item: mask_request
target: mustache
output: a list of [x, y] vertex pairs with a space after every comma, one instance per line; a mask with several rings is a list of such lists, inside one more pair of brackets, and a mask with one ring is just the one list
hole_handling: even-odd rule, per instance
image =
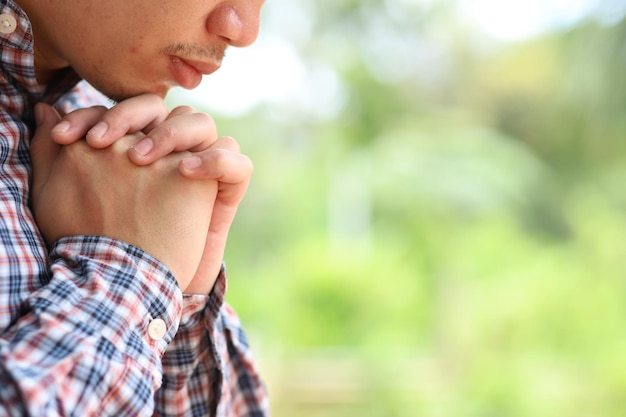
[[221, 61], [225, 55], [227, 47], [227, 45], [217, 44], [190, 44], [178, 43], [167, 46], [161, 51], [168, 55], [182, 56], [180, 58], [208, 58], [212, 60], [216, 60]]

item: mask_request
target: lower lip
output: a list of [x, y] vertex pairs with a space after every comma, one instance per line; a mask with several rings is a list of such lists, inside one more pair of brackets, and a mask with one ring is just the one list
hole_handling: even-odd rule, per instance
[[192, 89], [198, 86], [202, 79], [203, 75], [199, 72], [193, 67], [187, 64], [183, 61], [177, 58], [170, 58], [170, 70], [177, 84], [186, 89]]

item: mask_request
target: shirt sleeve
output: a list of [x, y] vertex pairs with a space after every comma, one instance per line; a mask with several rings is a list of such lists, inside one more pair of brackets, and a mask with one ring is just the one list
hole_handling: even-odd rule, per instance
[[50, 281], [31, 294], [24, 304], [24, 315], [0, 337], [0, 411], [10, 415], [55, 416], [151, 416], [154, 406], [154, 393], [161, 384], [161, 357], [177, 330], [182, 311], [182, 295], [171, 272], [158, 261], [139, 249], [121, 242], [101, 237], [77, 236], [59, 240], [50, 252]]
[[234, 309], [225, 303], [221, 310], [220, 317], [221, 326], [216, 326], [220, 331], [220, 337], [218, 345], [221, 357], [226, 359], [224, 366], [225, 381], [222, 390], [222, 397], [230, 400], [220, 402], [220, 407], [217, 414], [221, 417], [243, 416], [248, 417], [263, 417], [270, 416], [269, 400], [266, 388], [260, 376], [255, 358], [248, 342], [248, 338]]
[[[260, 417], [269, 416], [269, 401], [244, 331], [234, 311], [224, 303], [227, 282], [225, 268], [223, 268], [210, 295], [183, 295], [180, 325], [158, 365], [162, 371], [162, 383], [154, 396], [155, 416], [177, 416]], [[55, 106], [61, 111], [67, 113], [75, 109], [97, 104], [109, 107], [114, 103], [83, 81], [76, 88]]]
[[184, 307], [180, 326], [175, 338], [169, 346], [162, 360], [163, 372], [163, 383], [155, 396], [156, 407], [155, 416], [173, 416], [262, 417], [269, 416], [269, 401], [265, 387], [259, 375], [257, 364], [248, 345], [245, 333], [234, 311], [224, 301], [227, 280], [225, 269], [223, 267], [210, 295], [184, 295], [183, 302]]

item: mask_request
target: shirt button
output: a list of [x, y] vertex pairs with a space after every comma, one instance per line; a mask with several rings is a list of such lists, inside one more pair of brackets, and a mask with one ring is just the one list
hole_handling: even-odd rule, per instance
[[148, 334], [151, 339], [157, 341], [163, 338], [167, 332], [166, 325], [165, 321], [159, 318], [158, 318], [151, 321], [148, 326]]
[[0, 14], [0, 32], [5, 34], [9, 34], [14, 32], [15, 31], [17, 27], [17, 23], [15, 17], [10, 14]]

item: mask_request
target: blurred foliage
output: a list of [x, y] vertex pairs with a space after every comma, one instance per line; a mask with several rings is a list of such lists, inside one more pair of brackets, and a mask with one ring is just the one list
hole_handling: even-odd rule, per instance
[[617, 416], [626, 413], [626, 267], [625, 247], [626, 169], [626, 20], [605, 24], [590, 17], [574, 26], [519, 43], [499, 43], [469, 29], [455, 13], [454, 1], [433, 2], [328, 0], [302, 3], [310, 19], [309, 36], [294, 37], [303, 62], [311, 68], [329, 67], [340, 81], [336, 100], [343, 103], [332, 117], [311, 114], [292, 105], [266, 103], [243, 117], [218, 119], [221, 132], [237, 137], [256, 164], [255, 176], [231, 234], [227, 257], [230, 274], [229, 298], [245, 322], [267, 376], [277, 416], [527, 416]]

